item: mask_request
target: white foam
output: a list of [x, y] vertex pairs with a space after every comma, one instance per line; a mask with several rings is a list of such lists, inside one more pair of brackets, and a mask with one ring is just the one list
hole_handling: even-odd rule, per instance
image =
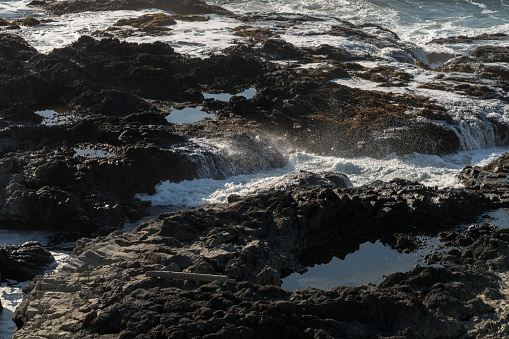
[[[24, 38], [39, 51], [45, 53], [49, 52], [55, 48], [60, 48], [73, 42], [83, 35], [90, 35], [96, 31], [103, 30], [111, 26], [119, 20], [132, 17], [138, 17], [145, 14], [165, 13], [169, 15], [173, 13], [152, 9], [133, 11], [129, 10], [86, 12], [56, 16], [46, 16], [56, 21], [32, 27], [22, 26], [19, 31]], [[233, 44], [234, 39], [241, 39], [234, 35], [230, 29], [237, 26], [239, 21], [230, 18], [211, 15], [209, 21], [195, 22], [178, 21], [176, 25], [171, 26], [172, 31], [162, 36], [153, 36], [140, 32], [126, 39], [127, 42], [150, 43], [157, 41], [163, 41], [172, 46], [177, 52], [204, 57], [211, 53], [219, 51]]]
[[272, 170], [254, 174], [234, 176], [225, 180], [201, 179], [183, 181], [179, 183], [166, 181], [156, 185], [156, 194], [152, 195], [142, 194], [136, 196], [142, 200], [149, 201], [154, 205], [169, 205], [191, 207], [198, 207], [206, 203], [213, 203], [226, 202], [229, 194], [246, 195], [254, 194], [274, 184], [281, 176], [294, 171], [303, 170], [314, 172], [328, 171], [345, 173], [351, 180], [354, 186], [366, 184], [376, 180], [390, 181], [395, 178], [402, 178], [420, 182], [429, 186], [448, 187], [463, 187], [456, 176], [463, 167], [474, 165], [483, 165], [494, 159], [506, 150], [502, 148], [490, 148], [492, 149], [464, 151], [449, 155], [442, 156], [422, 154], [412, 154], [401, 157], [392, 155], [382, 159], [374, 159], [366, 157], [356, 158], [345, 158], [321, 156], [307, 153], [295, 153], [290, 155], [288, 164], [284, 168]]
[[[452, 125], [448, 125], [441, 121], [430, 121], [452, 130], [457, 134], [460, 140], [462, 150], [469, 150], [494, 147], [499, 143], [493, 126], [489, 119], [493, 119], [505, 123], [509, 122], [509, 104], [499, 99], [484, 99], [457, 92], [424, 88], [420, 86], [432, 83], [438, 83], [451, 89], [459, 83], [437, 78], [440, 73], [432, 71], [426, 71], [409, 64], [398, 64], [387, 59], [378, 63], [368, 62], [360, 62], [363, 66], [371, 68], [376, 65], [394, 67], [398, 70], [407, 72], [414, 77], [407, 85], [398, 87], [383, 87], [378, 83], [356, 77], [331, 80], [340, 85], [368, 91], [377, 91], [395, 94], [406, 94], [428, 98], [433, 102], [445, 108], [447, 115], [453, 119]], [[473, 86], [481, 86], [493, 84], [491, 80], [479, 79], [475, 75], [464, 73], [455, 73], [459, 77], [470, 79]], [[408, 114], [419, 113], [409, 111]]]
[[[0, 299], [4, 310], [0, 314], [0, 338], [10, 338], [13, 336], [15, 328], [15, 324], [12, 320], [13, 314], [23, 298], [22, 288], [27, 285], [30, 281], [18, 282], [10, 280], [10, 281], [0, 284]], [[71, 252], [67, 251], [50, 251], [56, 261], [44, 274], [50, 274], [57, 271], [66, 263], [76, 256]], [[3, 237], [1, 238], [3, 243], [12, 242], [13, 239], [18, 239], [18, 236], [22, 236], [16, 231], [11, 231], [1, 230]], [[30, 232], [23, 232], [24, 236], [24, 242], [31, 238], [30, 236]], [[17, 240], [13, 242], [18, 242]]]
[[5, 18], [3, 19], [9, 20], [23, 18], [29, 16], [38, 16], [43, 14], [42, 10], [32, 7], [27, 6], [32, 0], [4, 0], [0, 2], [0, 17]]
[[[460, 35], [475, 36], [485, 33], [489, 34], [503, 32], [507, 32], [509, 27], [509, 19], [507, 12], [509, 5], [501, 1], [479, 2], [458, 0], [445, 2], [421, 0], [406, 2], [395, 0], [338, 0], [334, 1], [320, 0], [296, 0], [290, 1], [278, 0], [249, 2], [238, 0], [217, 0], [211, 2], [237, 12], [250, 12], [254, 11], [300, 13], [311, 15], [327, 15], [358, 24], [369, 23], [378, 24], [397, 33], [401, 39], [423, 45], [433, 39]], [[469, 44], [463, 44], [451, 47], [462, 49]]]
[[240, 23], [239, 21], [231, 18], [214, 15], [209, 15], [210, 19], [209, 21], [192, 22], [178, 21], [176, 25], [171, 26], [172, 31], [168, 35], [160, 36], [137, 36], [129, 37], [126, 41], [135, 42], [147, 42], [162, 41], [169, 44], [179, 53], [187, 54], [201, 57], [205, 57], [212, 53], [216, 53], [234, 44], [234, 41], [243, 39], [242, 37], [236, 36], [232, 32], [231, 28], [237, 27]]

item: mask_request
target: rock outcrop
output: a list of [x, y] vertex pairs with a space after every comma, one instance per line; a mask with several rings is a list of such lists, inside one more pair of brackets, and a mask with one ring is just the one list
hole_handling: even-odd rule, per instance
[[162, 1], [158, 0], [117, 0], [113, 1], [105, 0], [98, 0], [90, 1], [81, 0], [73, 1], [33, 1], [31, 5], [40, 6], [47, 11], [59, 15], [71, 13], [76, 13], [88, 11], [128, 10], [148, 9], [155, 8], [180, 14], [220, 14], [225, 15], [230, 14], [230, 12], [218, 6], [211, 5], [199, 0], [166, 0]]
[[[75, 251], [78, 257], [54, 275], [37, 280], [26, 288], [26, 297], [14, 316], [18, 329], [14, 337], [21, 338], [27, 334], [89, 337], [108, 334], [129, 338], [142, 334], [154, 337], [168, 337], [184, 335], [207, 337], [241, 336], [248, 337], [277, 332], [278, 336], [325, 335], [336, 337], [402, 336], [423, 337], [456, 337], [469, 333], [504, 333], [502, 328], [492, 329], [479, 319], [492, 319], [500, 324], [507, 315], [495, 305], [505, 297], [505, 292], [495, 293], [499, 279], [497, 273], [508, 261], [507, 231], [479, 226], [463, 234], [452, 231], [442, 235], [459, 247], [434, 257], [443, 267], [418, 267], [409, 272], [392, 274], [377, 286], [336, 287], [327, 292], [309, 288], [291, 293], [280, 288], [280, 279], [294, 271], [304, 269], [298, 258], [301, 251], [327, 243], [333, 239], [363, 238], [372, 240], [382, 238], [390, 244], [390, 233], [426, 234], [460, 222], [493, 205], [477, 193], [460, 190], [435, 190], [412, 182], [396, 181], [358, 188], [295, 187], [288, 191], [273, 191], [241, 199], [231, 204], [207, 205], [199, 209], [165, 214], [139, 227], [132, 233], [115, 232], [106, 237], [79, 240]], [[158, 270], [223, 275], [233, 278], [235, 282], [200, 284], [192, 281], [164, 280], [146, 277], [144, 272]]]
[[478, 190], [487, 193], [492, 193], [498, 198], [503, 197], [507, 197], [507, 192], [509, 185], [507, 180], [509, 177], [509, 153], [506, 152], [496, 159], [484, 166], [470, 166], [463, 169], [458, 176], [466, 187]]
[[2, 282], [8, 279], [22, 282], [34, 279], [37, 275], [43, 274], [43, 272], [47, 270], [49, 265], [55, 262], [55, 260], [49, 251], [43, 248], [40, 243], [34, 241], [30, 242], [27, 242], [19, 246], [9, 245], [0, 245], [0, 269]]
[[[15, 337], [95, 338], [99, 336], [127, 338], [218, 337], [365, 337], [448, 338], [508, 335], [507, 320], [509, 233], [486, 224], [474, 225], [464, 231], [451, 229], [490, 209], [507, 206], [507, 154], [484, 168], [467, 168], [459, 175], [468, 189], [438, 189], [399, 179], [354, 188], [346, 176], [336, 173], [293, 173], [247, 197], [229, 196], [229, 204], [207, 205], [198, 209], [163, 214], [128, 233], [118, 231], [125, 219], [136, 220], [146, 214], [148, 205], [133, 197], [138, 193], [153, 193], [158, 182], [202, 178], [221, 179], [285, 166], [287, 153], [302, 151], [327, 155], [380, 157], [413, 153], [444, 154], [467, 148], [461, 128], [472, 119], [491, 130], [489, 145], [506, 145], [509, 141], [508, 123], [491, 115], [462, 117], [453, 105], [414, 93], [431, 89], [478, 100], [507, 101], [507, 69], [499, 63], [507, 62], [507, 47], [480, 47], [467, 56], [453, 58], [435, 71], [433, 83], [415, 84], [417, 74], [432, 72], [423, 51], [401, 41], [395, 33], [376, 25], [357, 25], [337, 20], [320, 34], [356, 42], [356, 49], [325, 45], [302, 47], [286, 41], [266, 23], [290, 32], [301, 23], [318, 23], [327, 19], [303, 15], [287, 16], [264, 13], [237, 15], [200, 1], [149, 0], [77, 1], [35, 1], [31, 3], [57, 15], [87, 11], [154, 8], [179, 13], [175, 15], [150, 15], [118, 21], [113, 28], [93, 33], [106, 39], [83, 36], [70, 45], [42, 54], [17, 35], [0, 35], [0, 226], [70, 231], [99, 238], [81, 238], [75, 250], [78, 257], [55, 274], [37, 278], [24, 289], [26, 296], [13, 317], [18, 327]], [[380, 285], [338, 286], [326, 291], [309, 288], [292, 292], [280, 289], [282, 277], [306, 270], [300, 254], [333, 241], [380, 241], [404, 253], [418, 249], [417, 235], [439, 234], [450, 248], [424, 258], [432, 265], [389, 275]], [[228, 15], [239, 24], [230, 31], [239, 41], [222, 52], [203, 58], [180, 55], [168, 43], [129, 43], [116, 38], [131, 34], [115, 27], [129, 25], [143, 33], [164, 34], [178, 28], [179, 21], [209, 20], [200, 14]], [[51, 259], [39, 245], [33, 243], [0, 249], [1, 277], [19, 280], [33, 279]], [[221, 275], [234, 281], [208, 283], [150, 278], [144, 273], [155, 270]], [[193, 124], [171, 124], [166, 117], [174, 110], [193, 106], [216, 116]], [[248, 88], [256, 88], [255, 96], [233, 95], [227, 102], [205, 97], [206, 93], [239, 93]], [[345, 86], [343, 79], [370, 84], [366, 87]], [[381, 58], [389, 64], [376, 66], [360, 61], [375, 61]], [[28, 17], [18, 24], [35, 25]]]

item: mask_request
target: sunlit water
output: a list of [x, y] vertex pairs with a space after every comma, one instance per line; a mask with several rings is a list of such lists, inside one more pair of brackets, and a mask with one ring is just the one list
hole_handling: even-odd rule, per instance
[[[12, 320], [12, 316], [16, 308], [22, 300], [23, 296], [22, 289], [30, 281], [24, 282], [20, 282], [10, 280], [0, 284], [0, 299], [4, 310], [0, 314], [0, 339], [11, 338], [14, 333], [15, 325]], [[20, 245], [25, 242], [30, 241], [38, 241], [44, 246], [48, 245], [48, 238], [53, 232], [37, 231], [28, 231], [6, 230], [0, 229], [0, 242], [9, 245]], [[70, 251], [54, 249], [50, 251], [56, 262], [47, 268], [46, 275], [61, 268], [67, 262], [75, 256]]]
[[[412, 42], [429, 51], [448, 51], [465, 53], [481, 43], [459, 46], [449, 45], [445, 47], [424, 45], [433, 39], [461, 35], [473, 36], [485, 33], [509, 32], [509, 0], [491, 0], [485, 1], [463, 0], [432, 1], [418, 0], [295, 0], [290, 2], [281, 0], [209, 0], [208, 3], [219, 5], [238, 13], [258, 11], [273, 12], [285, 12], [334, 17], [356, 23], [376, 23], [396, 32], [404, 41]], [[505, 148], [491, 148], [476, 150], [475, 144], [473, 150], [442, 156], [412, 154], [401, 157], [391, 155], [382, 159], [329, 157], [303, 153], [288, 154], [288, 163], [284, 168], [253, 174], [236, 176], [225, 180], [200, 179], [178, 183], [162, 182], [156, 188], [157, 192], [154, 196], [144, 195], [138, 196], [156, 205], [186, 207], [197, 207], [205, 203], [225, 202], [230, 194], [249, 195], [262, 191], [276, 181], [283, 175], [297, 170], [342, 172], [348, 175], [355, 187], [377, 180], [389, 181], [395, 177], [418, 181], [426, 185], [444, 187], [462, 187], [455, 175], [465, 166], [486, 164], [504, 152]], [[153, 10], [82, 13], [53, 17], [36, 8], [27, 7], [30, 0], [1, 0], [0, 5], [0, 17], [10, 20], [31, 16], [54, 19], [56, 21], [33, 27], [22, 27], [17, 31], [41, 52], [47, 52], [73, 42], [83, 34], [90, 34], [96, 30], [107, 28], [120, 19], [161, 11]], [[164, 37], [134, 37], [127, 40], [139, 42], [166, 41], [179, 52], [202, 57], [231, 45], [236, 38], [229, 29], [241, 24], [234, 19], [211, 16], [211, 20], [203, 23], [178, 22], [171, 35]], [[379, 243], [360, 244], [360, 250], [348, 256], [340, 265], [348, 265], [353, 262], [371, 261], [373, 248], [383, 262], [375, 265], [386, 266], [392, 270], [410, 269], [413, 264], [401, 263], [399, 254], [384, 254], [387, 249]], [[11, 282], [0, 287], [4, 310], [0, 317], [0, 338], [11, 337], [14, 325], [9, 318], [22, 297], [21, 288], [24, 283]], [[0, 243], [19, 244], [31, 240], [38, 240], [45, 245], [47, 233], [41, 232], [0, 231]], [[329, 278], [334, 284], [348, 284], [353, 281], [360, 282], [377, 282], [384, 273], [366, 266], [362, 272], [353, 271], [357, 277], [352, 279], [347, 273], [340, 278]], [[297, 45], [327, 43], [334, 44], [335, 37], [314, 36], [310, 42], [301, 33], [291, 36], [287, 34], [282, 37]], [[322, 288], [330, 288], [330, 282], [325, 285], [317, 272], [313, 282], [300, 279], [296, 288], [312, 284]], [[62, 123], [52, 111], [41, 111], [47, 124]], [[507, 225], [507, 211], [501, 210], [492, 214], [492, 220]], [[225, 101], [230, 99], [234, 94], [223, 93], [219, 94], [206, 94], [206, 98]], [[60, 263], [69, 259], [69, 253], [54, 252]], [[254, 88], [240, 94], [250, 98], [255, 92]], [[106, 156], [101, 151], [93, 150], [95, 156]], [[507, 45], [506, 41], [489, 44]], [[497, 108], [493, 111], [501, 112], [504, 108]], [[323, 32], [326, 26], [316, 28]], [[367, 253], [371, 253], [371, 257], [363, 258]], [[391, 267], [397, 261], [399, 266]], [[349, 48], [358, 48], [353, 44]]]
[[[423, 255], [434, 252], [432, 248], [426, 248], [410, 253], [401, 253], [385, 245], [379, 241], [356, 244], [354, 239], [335, 244], [335, 249], [324, 247], [316, 250], [317, 254], [308, 253], [308, 271], [302, 274], [296, 272], [283, 279], [282, 288], [290, 290], [302, 289], [311, 286], [325, 290], [335, 286], [356, 286], [361, 284], [372, 283], [378, 284], [383, 281], [384, 276], [399, 271], [408, 271], [414, 268], [416, 264], [425, 265]], [[439, 242], [432, 238], [430, 242]]]
[[507, 32], [509, 28], [509, 1], [503, 0], [489, 0], [485, 1], [463, 0], [430, 1], [426, 0], [296, 0], [292, 1], [276, 0], [259, 0], [246, 2], [241, 0], [217, 0], [208, 2], [222, 6], [236, 12], [245, 12], [258, 11], [299, 13], [311, 15], [327, 15], [359, 24], [366, 23], [375, 23], [394, 31], [403, 39], [423, 44], [436, 38], [449, 36], [466, 35], [473, 36], [485, 33]]
[[423, 183], [428, 186], [449, 187], [463, 187], [456, 176], [465, 166], [478, 165], [484, 165], [495, 159], [504, 152], [506, 148], [492, 148], [481, 150], [464, 151], [449, 155], [442, 156], [423, 154], [412, 154], [399, 157], [392, 154], [382, 159], [374, 159], [366, 157], [352, 158], [328, 157], [305, 153], [295, 153], [290, 155], [287, 165], [283, 168], [252, 174], [235, 176], [224, 180], [205, 179], [187, 180], [177, 183], [166, 181], [156, 186], [156, 194], [152, 195], [140, 194], [139, 198], [149, 201], [154, 205], [169, 205], [193, 208], [206, 203], [213, 203], [226, 202], [229, 195], [236, 194], [241, 196], [255, 194], [264, 190], [279, 180], [281, 176], [294, 171], [303, 170], [313, 172], [321, 172], [326, 171], [344, 173], [350, 178], [354, 186], [368, 184], [376, 180], [390, 181], [395, 178], [402, 178]]

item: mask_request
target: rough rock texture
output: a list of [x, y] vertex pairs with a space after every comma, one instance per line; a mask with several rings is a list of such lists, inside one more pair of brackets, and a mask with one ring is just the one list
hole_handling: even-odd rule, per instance
[[480, 35], [471, 37], [467, 36], [462, 36], [434, 39], [428, 43], [430, 44], [434, 43], [437, 44], [461, 43], [471, 43], [477, 40], [505, 40], [509, 39], [509, 35], [504, 33], [500, 33], [488, 34], [485, 33]]
[[[276, 32], [266, 32], [247, 27], [262, 22], [274, 22], [275, 26], [289, 29], [296, 24], [323, 20], [306, 16], [287, 17], [270, 14], [249, 14], [233, 17], [243, 25], [233, 29], [247, 39], [220, 53], [203, 59], [182, 56], [165, 43], [142, 44], [128, 43], [115, 39], [94, 39], [85, 35], [72, 44], [45, 54], [39, 53], [16, 35], [0, 34], [0, 192], [0, 224], [6, 228], [14, 222], [30, 227], [91, 232], [120, 227], [125, 219], [143, 215], [145, 206], [132, 198], [136, 193], [153, 193], [155, 184], [165, 180], [177, 182], [185, 179], [206, 178], [223, 179], [233, 175], [251, 173], [284, 166], [286, 152], [303, 151], [329, 155], [382, 157], [392, 153], [400, 155], [414, 152], [438, 154], [455, 152], [464, 146], [456, 128], [462, 122], [449, 114], [447, 108], [425, 97], [348, 88], [330, 80], [341, 78], [361, 79], [387, 87], [402, 87], [412, 81], [413, 75], [394, 66], [364, 67], [352, 60], [376, 60], [367, 50], [356, 52], [328, 45], [300, 48], [277, 37]], [[392, 53], [388, 57], [409, 66], [417, 60], [412, 50], [393, 33], [375, 25], [355, 25], [339, 21], [326, 34], [348, 38]], [[485, 99], [504, 99], [503, 80], [498, 85], [442, 84], [437, 80], [431, 87], [448, 89]], [[215, 119], [184, 125], [170, 124], [165, 118], [174, 109], [198, 106], [215, 115]], [[156, 27], [196, 16], [151, 15], [123, 21], [118, 24]], [[492, 63], [506, 60], [506, 49], [479, 47], [468, 59]], [[509, 142], [509, 129], [504, 121], [486, 118], [497, 145]], [[238, 93], [247, 88], [256, 88], [255, 97], [234, 96], [227, 102], [211, 99], [204, 100], [204, 93]], [[293, 59], [298, 64], [323, 63], [319, 68], [305, 68], [283, 66], [271, 61]], [[133, 6], [134, 2], [86, 2], [87, 6]], [[84, 1], [57, 1], [47, 6], [86, 6]], [[61, 112], [51, 119], [41, 117], [40, 110], [60, 108]], [[461, 63], [455, 59], [443, 67], [444, 72]], [[489, 64], [483, 70], [503, 77], [504, 73], [489, 69]], [[82, 150], [96, 150], [90, 156], [78, 156]], [[218, 140], [226, 141], [227, 147], [220, 148]]]
[[30, 242], [27, 242], [19, 246], [9, 245], [0, 245], [0, 269], [2, 282], [8, 279], [22, 282], [34, 279], [34, 277], [41, 274], [48, 269], [48, 265], [55, 262], [53, 257], [50, 252], [43, 248], [40, 243], [34, 241]]
[[496, 159], [487, 165], [482, 167], [478, 166], [471, 167], [471, 166], [465, 168], [459, 173], [458, 177], [464, 184], [467, 187], [489, 193], [496, 193], [496, 197], [506, 197], [506, 193], [509, 186], [508, 180], [509, 176], [509, 153], [506, 152]]
[[[1, 34], [0, 41], [5, 48], [1, 49], [0, 64], [4, 63], [5, 72], [1, 76], [0, 110], [2, 130], [0, 134], [0, 182], [0, 218], [5, 228], [16, 223], [17, 227], [39, 227], [64, 230], [89, 232], [121, 226], [126, 216], [143, 214], [143, 205], [132, 200], [133, 194], [154, 192], [155, 185], [163, 180], [178, 181], [203, 177], [222, 179], [231, 175], [247, 173], [283, 166], [285, 161], [283, 156], [261, 139], [257, 141], [243, 130], [220, 132], [213, 125], [208, 128], [215, 131], [205, 136], [220, 139], [232, 148], [253, 155], [248, 161], [243, 156], [206, 144], [198, 145], [189, 140], [189, 131], [169, 123], [164, 118], [167, 114], [145, 100], [166, 96], [178, 101], [191, 100], [203, 100], [201, 93], [185, 85], [186, 81], [196, 85], [196, 79], [188, 74], [195, 69], [196, 74], [207, 65], [223, 65], [222, 75], [234, 81], [236, 77], [246, 79], [264, 67], [252, 58], [218, 57], [200, 64], [200, 60], [188, 60], [173, 52], [172, 48], [163, 44], [142, 45], [121, 43], [117, 40], [96, 41], [90, 38], [82, 38], [74, 45], [46, 55], [39, 54], [17, 36]], [[35, 112], [42, 106], [50, 107], [63, 101], [73, 106], [66, 108], [69, 116], [63, 116], [62, 122], [50, 124]], [[94, 151], [100, 151], [106, 155], [94, 155]], [[78, 67], [71, 59], [81, 63]], [[246, 69], [244, 65], [256, 65]], [[152, 80], [147, 74], [154, 74]]]
[[[382, 88], [405, 88], [426, 65], [418, 62], [418, 52], [391, 32], [377, 25], [356, 25], [339, 21], [322, 33], [368, 46], [360, 51], [325, 45], [302, 48], [280, 39], [280, 33], [302, 23], [316, 23], [323, 19], [303, 15], [289, 16], [264, 13], [230, 17], [240, 23], [231, 30], [240, 41], [232, 47], [203, 59], [184, 56], [165, 43], [139, 44], [83, 36], [70, 45], [42, 55], [16, 35], [0, 34], [0, 218], [2, 227], [33, 227], [103, 234], [100, 238], [79, 240], [75, 251], [79, 257], [54, 275], [38, 278], [25, 288], [25, 298], [13, 317], [18, 327], [15, 337], [107, 338], [238, 337], [454, 338], [484, 336], [501, 337], [508, 336], [508, 231], [478, 224], [463, 232], [449, 230], [491, 208], [508, 206], [503, 156], [497, 164], [482, 170], [466, 169], [462, 174], [471, 190], [437, 189], [398, 179], [354, 188], [342, 174], [293, 173], [250, 197], [230, 196], [229, 204], [205, 206], [197, 210], [168, 213], [138, 227], [132, 234], [115, 231], [126, 219], [136, 220], [145, 213], [146, 204], [133, 198], [136, 193], [154, 193], [154, 186], [162, 180], [178, 181], [197, 178], [219, 179], [285, 166], [285, 152], [306, 151], [328, 155], [381, 157], [391, 154], [456, 152], [463, 146], [456, 129], [463, 120], [429, 98], [402, 91], [398, 94], [340, 86], [338, 79], [361, 79]], [[392, 274], [377, 286], [336, 287], [327, 292], [309, 288], [291, 293], [279, 288], [282, 277], [306, 269], [300, 256], [304, 251], [336, 241], [380, 240], [404, 253], [418, 248], [417, 236], [439, 233], [452, 248], [425, 258], [441, 267], [417, 267], [409, 272]], [[443, 89], [481, 100], [507, 100], [506, 68], [494, 63], [507, 62], [507, 48], [480, 47], [469, 56], [453, 59], [437, 71], [436, 82], [421, 88]], [[80, 1], [33, 2], [56, 14], [95, 10], [157, 8], [183, 13], [228, 13], [222, 9], [193, 1]], [[236, 282], [203, 284], [145, 277], [151, 269], [225, 275]], [[199, 106], [216, 117], [193, 124], [171, 124], [166, 118], [173, 109]], [[182, 20], [201, 20], [202, 16], [153, 16], [118, 22], [152, 30]], [[498, 145], [508, 144], [509, 130], [505, 122], [487, 118]], [[248, 87], [257, 89], [253, 98], [235, 94], [228, 102], [205, 98], [204, 93], [239, 93]], [[367, 67], [355, 62], [383, 58], [400, 64]], [[52, 118], [41, 117], [41, 110], [64, 108]], [[479, 76], [483, 84], [473, 83], [466, 75]], [[109, 29], [99, 34], [118, 34]], [[147, 19], [157, 19], [146, 27]]]
[[225, 15], [230, 13], [230, 12], [218, 6], [209, 5], [202, 1], [198, 0], [117, 0], [112, 1], [108, 0], [96, 0], [92, 1], [80, 0], [72, 1], [41, 1], [33, 2], [34, 5], [41, 6], [47, 11], [58, 15], [88, 11], [126, 10], [135, 10], [140, 9], [155, 8], [167, 11], [171, 11], [180, 14], [221, 14]]
[[[484, 200], [475, 192], [430, 189], [411, 182], [396, 181], [360, 188], [295, 187], [289, 191], [275, 191], [240, 199], [233, 204], [209, 205], [193, 211], [183, 211], [167, 214], [140, 226], [132, 233], [115, 232], [106, 237], [80, 240], [75, 250], [78, 257], [54, 275], [36, 280], [24, 290], [27, 294], [14, 317], [18, 327], [15, 338], [32, 335], [88, 338], [107, 334], [124, 338], [147, 337], [257, 337], [261, 335], [284, 337], [374, 337], [455, 338], [472, 333], [503, 334], [505, 326], [491, 327], [488, 321], [502, 325], [508, 315], [495, 305], [505, 298], [505, 292], [493, 293], [501, 281], [497, 274], [509, 262], [508, 231], [482, 227], [472, 228], [462, 235], [451, 231], [447, 240], [466, 239], [453, 243], [460, 248], [436, 256], [443, 267], [418, 267], [409, 272], [393, 274], [378, 286], [336, 287], [327, 292], [309, 288], [291, 293], [278, 287], [282, 277], [303, 267], [299, 261], [299, 252], [334, 240], [358, 237], [373, 239], [395, 232], [416, 233], [443, 229], [490, 206], [489, 200]], [[145, 271], [161, 270], [227, 275], [237, 282], [200, 284], [188, 281], [146, 278]], [[497, 270], [485, 258], [496, 258]], [[486, 247], [487, 241], [495, 246]]]
[[509, 62], [509, 47], [496, 47], [487, 45], [478, 47], [477, 49], [471, 52], [469, 56], [462, 56], [451, 59], [442, 67], [445, 72], [457, 72], [474, 73], [481, 78], [501, 81], [500, 85], [505, 89], [507, 85], [506, 82], [509, 81], [509, 72], [503, 63]]

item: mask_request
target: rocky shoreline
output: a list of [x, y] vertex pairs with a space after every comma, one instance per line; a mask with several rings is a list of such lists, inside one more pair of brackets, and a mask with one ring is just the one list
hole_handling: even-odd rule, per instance
[[[0, 107], [0, 227], [51, 230], [77, 240], [76, 258], [55, 274], [37, 278], [24, 288], [25, 297], [13, 316], [17, 329], [14, 337], [83, 338], [263, 337], [434, 338], [502, 337], [508, 335], [506, 302], [508, 297], [509, 230], [474, 222], [485, 211], [508, 207], [509, 153], [482, 168], [466, 168], [458, 174], [466, 189], [428, 187], [418, 183], [400, 179], [356, 187], [341, 173], [294, 173], [252, 196], [230, 195], [227, 203], [206, 205], [197, 209], [163, 214], [127, 233], [120, 230], [126, 220], [134, 222], [150, 214], [150, 203], [136, 198], [139, 193], [153, 194], [158, 183], [206, 178], [223, 179], [236, 175], [255, 173], [285, 166], [289, 154], [296, 151], [348, 157], [365, 156], [376, 158], [414, 153], [444, 154], [466, 149], [476, 126], [486, 131], [485, 145], [508, 145], [509, 125], [494, 113], [506, 103], [509, 78], [505, 65], [509, 48], [480, 46], [467, 56], [429, 55], [376, 24], [358, 25], [330, 18], [266, 13], [238, 15], [200, 1], [100, 0], [92, 1], [33, 1], [31, 5], [57, 15], [90, 11], [157, 8], [168, 12], [122, 19], [108, 28], [84, 35], [70, 45], [41, 54], [17, 33], [20, 25], [41, 25], [43, 20], [0, 21]], [[385, 277], [384, 282], [353, 287], [337, 286], [328, 291], [309, 288], [292, 292], [280, 288], [282, 277], [307, 270], [300, 257], [304, 251], [342, 240], [379, 241], [403, 253], [417, 250], [419, 235], [439, 236], [450, 249], [426, 257], [427, 265]], [[228, 17], [239, 25], [230, 29], [238, 41], [219, 53], [202, 58], [183, 55], [164, 42], [135, 43], [122, 40], [130, 36], [164, 36], [183, 23], [205, 22], [215, 15]], [[29, 243], [17, 248], [0, 248], [1, 279], [34, 279], [53, 258], [39, 244]], [[321, 34], [356, 46], [348, 49], [325, 44], [302, 46], [280, 39], [284, 31], [327, 20], [333, 21]], [[156, 270], [221, 275], [232, 281], [207, 283], [151, 278], [145, 272]], [[177, 124], [167, 121], [172, 110], [197, 107], [215, 117], [190, 124]], [[422, 95], [429, 90], [480, 102], [488, 113], [483, 115], [467, 106]], [[497, 34], [470, 39], [488, 41], [508, 38]], [[226, 102], [209, 94], [232, 93]], [[251, 98], [238, 94], [248, 88], [256, 92]], [[469, 42], [469, 37], [456, 37], [448, 42]], [[447, 62], [431, 70], [431, 63], [441, 59]], [[416, 81], [424, 76], [433, 80], [424, 84]], [[473, 225], [459, 230], [456, 226], [469, 223]], [[345, 81], [363, 85], [350, 87]]]
[[[206, 205], [196, 210], [164, 214], [129, 233], [117, 231], [105, 237], [79, 240], [75, 252], [79, 257], [54, 275], [37, 279], [23, 290], [27, 294], [14, 316], [18, 329], [14, 337], [22, 338], [30, 334], [45, 337], [92, 337], [109, 334], [119, 338], [150, 337], [257, 337], [262, 333], [271, 337], [338, 337], [474, 337], [480, 335], [502, 336], [507, 334], [507, 266], [509, 262], [509, 230], [479, 223], [461, 231], [449, 230], [451, 226], [477, 215], [479, 211], [507, 205], [507, 197], [501, 200], [480, 196], [476, 191], [431, 189], [415, 183], [396, 181], [385, 185], [357, 188], [339, 188], [319, 186], [299, 186], [287, 191], [271, 191], [257, 196], [240, 198], [230, 204]], [[368, 284], [356, 287], [335, 287], [327, 292], [311, 288], [290, 292], [279, 288], [281, 278], [292, 272], [305, 269], [298, 259], [302, 251], [325, 244], [333, 239], [363, 238], [374, 241], [379, 238], [401, 251], [417, 248], [415, 235], [439, 233], [441, 238], [453, 249], [430, 256], [428, 260], [439, 263], [441, 267], [419, 266], [409, 272], [391, 274], [379, 285]], [[222, 275], [235, 280], [231, 282], [198, 283], [193, 281], [169, 280], [147, 277], [144, 273], [156, 270]]]

